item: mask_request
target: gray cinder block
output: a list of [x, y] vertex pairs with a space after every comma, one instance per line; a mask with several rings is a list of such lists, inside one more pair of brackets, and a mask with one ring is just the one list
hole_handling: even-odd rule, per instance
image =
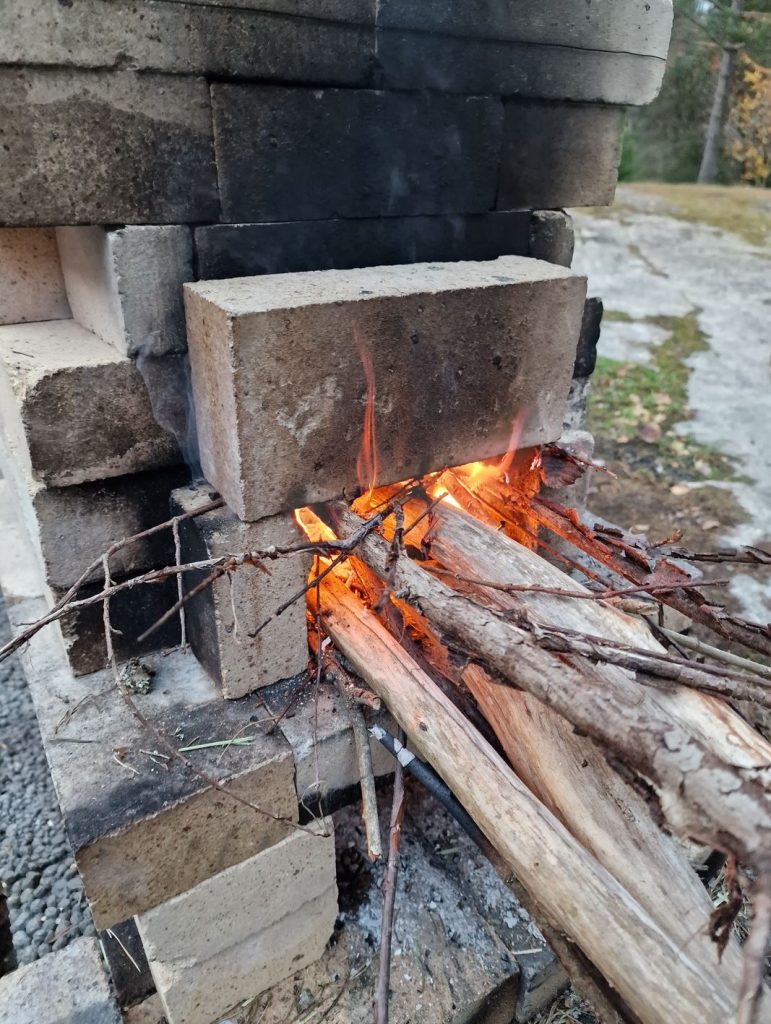
[[[150, 362], [141, 374], [136, 364], [70, 319], [0, 327], [0, 415], [7, 443], [14, 449], [27, 477], [51, 486], [63, 486], [122, 475], [181, 462], [176, 439], [157, 422], [153, 406], [153, 395], [162, 395], [170, 379], [175, 388], [179, 371], [176, 356]], [[184, 392], [177, 397], [184, 406]]]
[[382, 484], [506, 452], [515, 416], [525, 414], [520, 445], [531, 445], [558, 438], [573, 366], [585, 295], [585, 279], [557, 266], [522, 257], [504, 257], [485, 263], [427, 264], [248, 278], [191, 285], [185, 287], [189, 346], [201, 458], [206, 476], [240, 518], [251, 520], [353, 491], [357, 484], [356, 464], [368, 396], [363, 360], [371, 363], [375, 384], [374, 417], [379, 466], [377, 481]]
[[124, 354], [160, 356], [172, 352], [183, 352], [186, 347], [182, 284], [194, 280], [192, 238], [190, 228], [185, 225], [131, 226], [113, 232], [99, 227], [60, 227], [56, 233], [66, 291], [73, 318]]
[[[298, 600], [257, 635], [250, 635], [286, 601], [302, 590], [307, 580], [311, 562], [310, 556], [291, 556], [265, 562], [264, 570], [243, 566], [229, 576], [218, 579], [187, 603], [188, 639], [197, 658], [221, 687], [224, 696], [233, 699], [304, 671], [308, 658], [305, 599]], [[204, 560], [224, 555], [289, 546], [305, 539], [291, 513], [274, 516], [252, 523], [243, 523], [226, 507], [183, 521], [180, 526], [183, 562]], [[211, 501], [209, 488], [190, 486], [173, 491], [171, 508], [172, 514], [187, 513]], [[209, 575], [211, 570], [185, 574], [184, 585], [189, 591]]]
[[489, 260], [502, 255], [528, 255], [530, 214], [525, 211], [505, 212], [468, 216], [394, 217], [253, 224], [225, 224], [196, 227], [194, 234], [199, 279], [206, 280], [255, 275], [375, 266], [432, 261]]
[[53, 229], [0, 228], [0, 325], [68, 318], [70, 313]]
[[211, 118], [208, 87], [203, 79], [114, 71], [0, 67], [0, 118], [5, 168], [0, 183], [0, 225], [65, 225], [87, 223], [181, 223], [218, 219], [219, 210], [213, 154]]
[[215, 83], [212, 88], [215, 141], [224, 220], [231, 221], [269, 221], [455, 213], [482, 213], [493, 208], [500, 146], [502, 109], [500, 101], [491, 97], [464, 97], [357, 90], [321, 89], [289, 89], [268, 86]]

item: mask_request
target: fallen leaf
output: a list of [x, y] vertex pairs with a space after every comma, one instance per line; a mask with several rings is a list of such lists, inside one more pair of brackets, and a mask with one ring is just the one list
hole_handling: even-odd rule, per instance
[[703, 530], [708, 531], [712, 530], [720, 526], [720, 522], [715, 519], [709, 519], [704, 521], [701, 525]]
[[657, 443], [661, 437], [661, 428], [659, 424], [653, 422], [640, 425], [637, 430], [637, 435], [639, 439], [646, 443], [653, 444]]
[[647, 533], [650, 529], [650, 524], [636, 524], [631, 527], [631, 533]]
[[690, 489], [688, 485], [680, 483], [673, 485], [670, 489], [670, 493], [675, 496], [683, 496], [689, 493]]

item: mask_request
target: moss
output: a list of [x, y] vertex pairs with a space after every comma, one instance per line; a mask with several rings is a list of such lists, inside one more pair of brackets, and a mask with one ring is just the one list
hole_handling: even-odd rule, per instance
[[603, 322], [633, 322], [633, 318], [628, 314], [622, 311], [614, 310], [605, 308], [603, 312]]
[[692, 312], [682, 317], [649, 317], [645, 321], [669, 331], [668, 338], [653, 350], [648, 364], [625, 363], [599, 356], [593, 382], [592, 396], [589, 407], [588, 425], [601, 442], [614, 442], [625, 447], [628, 461], [643, 466], [654, 456], [675, 476], [726, 479], [732, 476], [729, 461], [720, 453], [674, 431], [675, 425], [689, 419], [691, 415], [687, 402], [689, 367], [685, 364], [688, 357], [707, 348], [706, 341], [698, 326], [696, 314]]

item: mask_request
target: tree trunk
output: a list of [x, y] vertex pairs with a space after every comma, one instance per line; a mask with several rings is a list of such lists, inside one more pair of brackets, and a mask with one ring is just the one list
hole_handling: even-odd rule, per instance
[[[717, 175], [721, 147], [728, 100], [732, 83], [738, 50], [735, 44], [729, 43], [723, 46], [719, 72], [711, 108], [700, 168], [697, 179], [698, 183], [713, 183]], [[742, 0], [732, 0], [731, 11], [738, 16], [742, 13]]]

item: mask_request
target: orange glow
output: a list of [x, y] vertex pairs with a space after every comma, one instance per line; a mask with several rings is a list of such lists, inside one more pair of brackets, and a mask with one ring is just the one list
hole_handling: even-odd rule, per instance
[[376, 387], [374, 368], [370, 353], [364, 345], [355, 325], [353, 331], [354, 338], [365, 375], [367, 387], [367, 393], [360, 447], [356, 462], [357, 480], [362, 491], [371, 493], [377, 481], [378, 469], [378, 460], [375, 424], [375, 409]]
[[521, 410], [515, 416], [512, 421], [512, 428], [508, 447], [506, 453], [502, 459], [499, 468], [499, 474], [508, 484], [509, 480], [509, 475], [514, 458], [518, 448], [525, 420], [525, 411]]

